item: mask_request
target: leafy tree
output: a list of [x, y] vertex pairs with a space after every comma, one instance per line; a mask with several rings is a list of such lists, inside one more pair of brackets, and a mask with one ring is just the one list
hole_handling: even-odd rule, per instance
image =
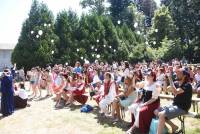
[[109, 7], [110, 13], [110, 14], [112, 17], [113, 22], [116, 26], [119, 22], [120, 21], [121, 23], [125, 23], [130, 26], [131, 26], [132, 22], [133, 22], [133, 18], [134, 18], [132, 13], [129, 8], [128, 8], [131, 3], [131, 0], [108, 0], [108, 1], [110, 4], [110, 9]]
[[162, 0], [162, 4], [163, 4], [169, 7], [170, 13], [171, 13], [176, 25], [179, 38], [181, 39], [181, 43], [186, 46], [187, 50], [186, 48], [185, 54], [187, 59], [194, 62], [198, 62], [198, 61], [200, 59], [196, 58], [196, 54], [192, 52], [198, 47], [199, 38], [200, 34], [200, 28], [199, 30], [200, 23], [199, 16], [200, 18], [200, 13], [199, 9], [200, 5], [200, 1], [198, 0]]
[[55, 56], [55, 63], [59, 63], [72, 62], [72, 60], [74, 60], [78, 59], [77, 50], [78, 42], [77, 35], [79, 24], [79, 19], [76, 13], [70, 10], [68, 11], [63, 11], [58, 14], [56, 19], [55, 28], [55, 33], [58, 35], [59, 39], [59, 44], [58, 42], [56, 46], [57, 50]]
[[82, 7], [83, 8], [89, 8], [91, 11], [92, 12], [96, 13], [98, 15], [103, 15], [105, 13], [106, 9], [104, 4], [105, 2], [105, 0], [82, 0], [80, 3], [80, 4]]
[[28, 19], [27, 18], [23, 24], [21, 33], [16, 46], [12, 54], [12, 61], [13, 63], [17, 63], [18, 67], [23, 67], [24, 65], [25, 69], [29, 69], [34, 66], [44, 66], [49, 63], [53, 62], [53, 53], [55, 49], [55, 45], [54, 45], [57, 41], [58, 39], [53, 30], [54, 30], [53, 23], [54, 25], [54, 20], [52, 12], [51, 12], [45, 4], [41, 3], [40, 3], [36, 0], [34, 0], [32, 4]]
[[152, 18], [154, 15], [154, 13], [157, 8], [156, 2], [153, 0], [136, 0], [135, 3], [137, 6], [139, 11], [143, 11], [146, 17], [147, 16], [148, 16]]
[[175, 32], [176, 30], [174, 23], [174, 22], [167, 7], [163, 6], [155, 12], [155, 15], [153, 19], [153, 26], [152, 26], [150, 31], [149, 32], [149, 42], [152, 47], [157, 48], [161, 46], [161, 44], [162, 40], [166, 37], [171, 40], [173, 40], [177, 37], [176, 36], [177, 33]]
[[184, 56], [184, 52], [183, 50], [185, 49], [183, 45], [182, 46], [179, 39], [171, 40], [166, 39], [168, 38], [164, 38], [162, 42], [162, 48], [161, 46], [158, 50], [158, 58], [169, 61], [170, 60], [175, 58], [179, 58], [180, 59]]

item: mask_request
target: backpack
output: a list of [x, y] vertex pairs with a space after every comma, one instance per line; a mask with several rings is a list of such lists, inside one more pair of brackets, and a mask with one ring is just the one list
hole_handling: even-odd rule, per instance
[[85, 104], [85, 105], [81, 107], [80, 111], [86, 113], [87, 113], [93, 110], [93, 107], [87, 104]]
[[[159, 121], [158, 119], [153, 118], [151, 122], [149, 134], [156, 134], [157, 133], [157, 129]], [[168, 134], [168, 130], [166, 126], [165, 127], [163, 130], [162, 134]]]

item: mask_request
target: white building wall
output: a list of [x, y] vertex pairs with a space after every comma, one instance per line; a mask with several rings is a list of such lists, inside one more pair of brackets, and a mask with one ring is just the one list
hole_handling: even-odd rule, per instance
[[6, 67], [12, 67], [11, 58], [12, 50], [7, 50], [3, 49], [2, 51], [0, 48], [0, 70], [1, 72], [3, 68]]

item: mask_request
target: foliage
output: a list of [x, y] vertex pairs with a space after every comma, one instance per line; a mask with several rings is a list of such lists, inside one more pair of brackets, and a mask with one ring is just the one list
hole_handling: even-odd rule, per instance
[[155, 15], [153, 19], [153, 26], [152, 26], [150, 31], [149, 32], [149, 41], [150, 45], [154, 48], [157, 48], [161, 46], [161, 44], [162, 40], [166, 37], [171, 40], [174, 40], [176, 37], [175, 27], [174, 22], [171, 16], [167, 7], [163, 6], [162, 7], [158, 9], [155, 13]]
[[193, 62], [199, 62], [200, 58], [196, 56], [197, 52], [193, 53], [194, 50], [198, 50], [195, 48], [199, 47], [200, 37], [200, 27], [199, 29], [200, 23], [200, 19], [199, 21], [200, 15], [200, 11], [199, 9], [200, 5], [200, 1], [198, 0], [163, 0], [162, 3], [167, 6], [169, 7], [170, 12], [172, 15], [174, 21], [177, 28], [178, 36], [181, 40], [182, 45], [186, 46], [185, 54], [186, 58]]
[[18, 40], [18, 42], [12, 54], [12, 61], [13, 63], [17, 63], [18, 67], [23, 67], [24, 65], [25, 69], [29, 69], [34, 66], [44, 66], [49, 63], [53, 62], [53, 58], [52, 51], [54, 51], [55, 47], [54, 43], [56, 43], [58, 39], [53, 30], [54, 30], [53, 23], [54, 25], [54, 20], [52, 12], [50, 11], [46, 5], [42, 3], [38, 3], [38, 1], [34, 0], [28, 17], [23, 24], [21, 34]]
[[[74, 12], [70, 10], [64, 10], [57, 14], [55, 24], [53, 15], [46, 5], [35, 0], [34, 0], [28, 17], [23, 24], [22, 31], [12, 55], [12, 63], [16, 62], [19, 67], [23, 66], [27, 69], [37, 65], [44, 66], [48, 63], [68, 63], [73, 64], [78, 60], [82, 62], [85, 60], [92, 62], [97, 59], [104, 61], [112, 62], [114, 60], [119, 61], [124, 60], [128, 60], [131, 62], [136, 62], [144, 60], [148, 61], [151, 60], [160, 59], [168, 61], [175, 57], [180, 58], [184, 56], [192, 62], [196, 62], [200, 60], [200, 50], [199, 46], [200, 40], [200, 19], [200, 13], [199, 9], [200, 3], [198, 0], [181, 0], [177, 1], [173, 0], [162, 0], [163, 5], [156, 10], [156, 5], [154, 0], [141, 0], [137, 1], [127, 0], [82, 0], [80, 3], [82, 8], [89, 9], [87, 14], [83, 14], [79, 16]], [[153, 16], [152, 27], [146, 28], [147, 18], [151, 19]], [[41, 29], [43, 32], [40, 37], [38, 33]], [[106, 8], [106, 2], [110, 4], [110, 6]], [[150, 23], [151, 20], [147, 22]]]

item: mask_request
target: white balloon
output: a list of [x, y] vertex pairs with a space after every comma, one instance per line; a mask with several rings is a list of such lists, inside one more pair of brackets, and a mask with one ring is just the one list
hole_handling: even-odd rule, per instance
[[136, 31], [138, 32], [136, 33], [140, 35], [142, 33], [140, 31]]
[[153, 41], [154, 46], [156, 43], [156, 41]]
[[119, 20], [116, 22], [119, 24], [121, 24], [121, 21]]
[[52, 24], [48, 24], [49, 28], [51, 25]]
[[158, 29], [155, 29], [156, 34], [158, 31]]
[[83, 57], [80, 58], [83, 59]]
[[44, 33], [43, 32], [42, 30], [39, 30], [38, 33], [40, 36]]
[[99, 43], [99, 40], [97, 38], [97, 43]]
[[98, 53], [97, 58], [100, 58], [100, 55]]
[[103, 46], [106, 47], [106, 45]]
[[77, 49], [77, 52], [79, 52], [79, 49]]
[[31, 34], [35, 33], [33, 32], [35, 31], [31, 31]]
[[45, 22], [44, 24], [45, 28], [47, 25]]
[[145, 44], [148, 45], [148, 41], [146, 41]]
[[110, 45], [109, 48], [112, 48]]
[[135, 29], [138, 25], [138, 24], [137, 21], [134, 25]]
[[52, 54], [54, 54], [54, 51], [52, 51]]
[[114, 51], [115, 52], [116, 52], [115, 48]]
[[94, 50], [97, 51], [97, 49]]
[[51, 43], [54, 43], [54, 40], [52, 38]]
[[94, 46], [92, 46], [91, 49], [94, 49]]
[[39, 35], [36, 35], [36, 38], [39, 38]]

